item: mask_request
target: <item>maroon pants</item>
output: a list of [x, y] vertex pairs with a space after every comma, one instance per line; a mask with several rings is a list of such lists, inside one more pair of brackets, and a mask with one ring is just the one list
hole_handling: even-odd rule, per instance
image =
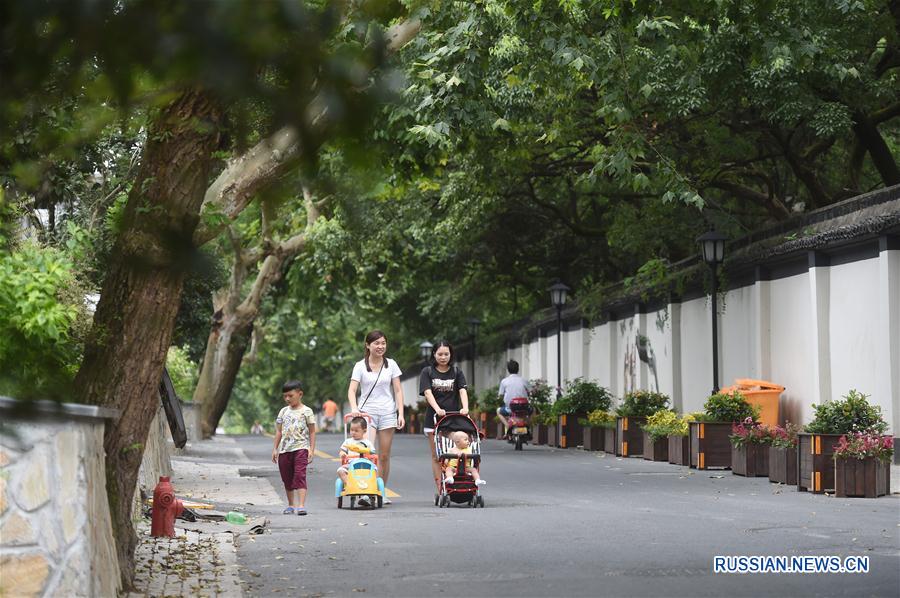
[[307, 489], [306, 472], [308, 461], [308, 449], [298, 450], [279, 454], [278, 463], [280, 474], [286, 490]]

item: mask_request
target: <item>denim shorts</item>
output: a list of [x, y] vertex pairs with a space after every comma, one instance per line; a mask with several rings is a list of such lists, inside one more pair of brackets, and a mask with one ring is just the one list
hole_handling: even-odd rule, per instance
[[398, 413], [395, 411], [389, 414], [377, 414], [367, 413], [372, 419], [372, 426], [377, 430], [396, 428], [398, 423]]
[[506, 417], [510, 416], [510, 411], [507, 406], [502, 406], [497, 409], [497, 413], [501, 415]]

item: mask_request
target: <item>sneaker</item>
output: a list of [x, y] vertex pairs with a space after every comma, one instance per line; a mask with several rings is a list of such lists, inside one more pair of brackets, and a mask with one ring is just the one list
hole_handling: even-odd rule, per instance
[[386, 497], [384, 497], [382, 503], [383, 505], [387, 505], [392, 504], [392, 502], [390, 498]]
[[283, 514], [290, 515], [294, 514], [295, 510], [293, 506], [288, 506], [283, 510]]
[[454, 482], [454, 478], [451, 476], [447, 476], [444, 481], [445, 481], [445, 484], [453, 484]]
[[362, 496], [357, 499], [356, 505], [362, 507], [370, 507], [371, 503], [368, 497], [366, 496]]
[[303, 507], [298, 507], [296, 510], [296, 514], [299, 516], [303, 516], [307, 515], [307, 510]]
[[476, 480], [475, 484], [480, 486], [486, 484], [486, 480], [482, 479], [477, 479], [479, 480]]

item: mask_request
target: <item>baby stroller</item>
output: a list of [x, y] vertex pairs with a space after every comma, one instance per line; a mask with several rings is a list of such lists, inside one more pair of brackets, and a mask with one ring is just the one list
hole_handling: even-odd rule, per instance
[[[435, 452], [441, 464], [441, 477], [439, 489], [435, 496], [435, 506], [449, 507], [451, 503], [465, 503], [470, 507], [484, 507], [484, 499], [469, 470], [472, 467], [479, 468], [481, 459], [480, 448], [480, 436], [476, 425], [472, 419], [457, 412], [448, 412], [436, 421], [434, 434]], [[454, 453], [455, 446], [449, 435], [456, 431], [463, 431], [469, 436], [471, 453]], [[456, 473], [452, 483], [446, 483], [448, 463], [452, 460], [457, 460]]]

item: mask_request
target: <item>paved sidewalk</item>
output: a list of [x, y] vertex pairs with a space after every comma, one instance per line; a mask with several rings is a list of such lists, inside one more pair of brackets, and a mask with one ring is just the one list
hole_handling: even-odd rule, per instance
[[[152, 596], [241, 597], [243, 593], [238, 572], [236, 545], [242, 534], [249, 532], [249, 525], [236, 526], [226, 523], [203, 522], [191, 523], [176, 519], [176, 538], [154, 538], [150, 536], [150, 526], [148, 521], [141, 524], [139, 531], [140, 542], [136, 552], [135, 592], [128, 594], [129, 598]], [[172, 458], [172, 482], [178, 497], [218, 505], [280, 505], [281, 501], [268, 482], [260, 478], [242, 476], [240, 471], [248, 466], [248, 459], [231, 438], [216, 437], [212, 440], [189, 444]]]
[[173, 538], [154, 538], [149, 535], [149, 526], [144, 526], [136, 553], [135, 592], [128, 594], [129, 598], [166, 596], [237, 597], [244, 596], [239, 580], [233, 535], [229, 533], [207, 534], [176, 528], [177, 537]]

